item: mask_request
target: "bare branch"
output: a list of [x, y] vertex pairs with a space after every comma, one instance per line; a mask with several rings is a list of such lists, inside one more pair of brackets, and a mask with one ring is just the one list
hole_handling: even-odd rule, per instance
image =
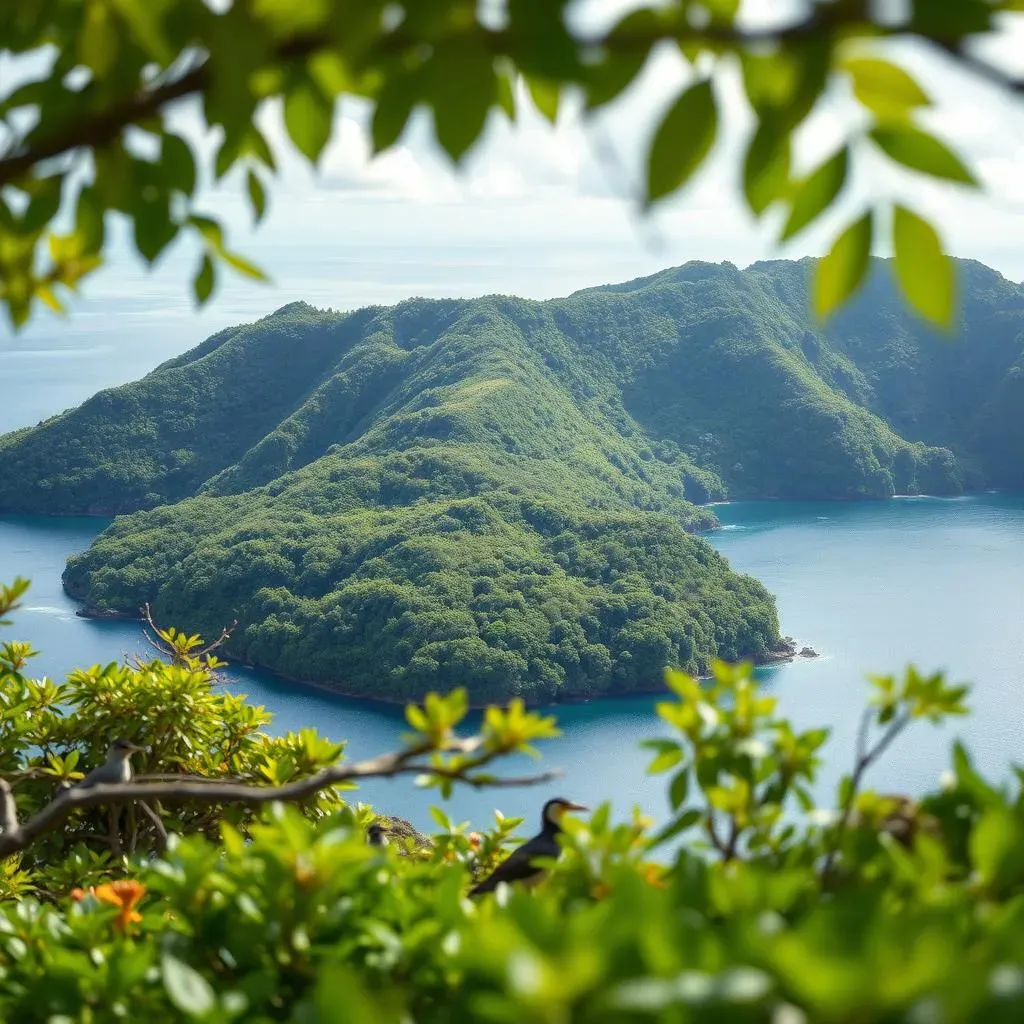
[[[426, 755], [440, 752], [431, 744], [425, 742], [395, 753], [384, 754], [364, 761], [329, 767], [307, 778], [279, 786], [256, 786], [185, 776], [174, 782], [109, 784], [67, 789], [20, 826], [0, 834], [0, 859], [24, 849], [42, 835], [58, 827], [74, 810], [139, 801], [262, 804], [273, 802], [297, 802], [338, 784], [359, 779], [415, 774], [445, 778], [478, 788], [526, 786], [546, 782], [558, 776], [556, 770], [517, 778], [472, 774], [506, 752], [502, 750], [484, 751], [458, 767], [449, 767], [424, 760]], [[466, 739], [451, 739], [444, 747], [444, 752], [468, 755], [478, 751], [484, 742], [481, 736], [473, 736]]]
[[19, 823], [12, 788], [6, 779], [0, 778], [0, 828], [2, 828], [4, 837], [11, 834], [16, 834], [19, 830]]
[[160, 816], [155, 812], [145, 800], [140, 799], [136, 802], [153, 824], [157, 834], [157, 852], [162, 854], [167, 847], [168, 834]]
[[874, 747], [869, 750], [866, 745], [873, 716], [873, 709], [867, 708], [863, 713], [858, 733], [856, 760], [849, 793], [841, 813], [841, 817], [822, 869], [822, 877], [823, 883], [829, 880], [851, 818], [857, 795], [865, 772], [885, 751], [910, 722], [910, 713], [897, 714]]

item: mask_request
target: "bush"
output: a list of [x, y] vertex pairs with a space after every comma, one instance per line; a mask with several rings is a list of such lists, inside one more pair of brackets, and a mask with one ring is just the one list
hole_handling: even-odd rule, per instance
[[[95, 851], [83, 833], [111, 825], [100, 807], [73, 808], [66, 821], [5, 861], [0, 920], [0, 1018], [15, 1021], [323, 1021], [350, 1024], [497, 1022], [821, 1022], [1016, 1021], [1024, 1015], [1024, 809], [1018, 786], [1000, 789], [980, 778], [959, 746], [943, 789], [917, 800], [862, 790], [863, 773], [912, 722], [962, 713], [965, 689], [916, 672], [876, 679], [854, 769], [842, 783], [836, 812], [815, 811], [810, 792], [828, 730], [793, 732], [745, 666], [718, 665], [707, 684], [670, 672], [670, 696], [657, 709], [677, 735], [652, 742], [652, 771], [668, 774], [672, 817], [657, 833], [638, 815], [616, 822], [607, 804], [564, 828], [562, 856], [539, 889], [504, 889], [477, 901], [465, 896], [472, 883], [501, 860], [520, 821], [500, 818], [480, 835], [436, 812], [439, 829], [428, 846], [396, 841], [381, 849], [364, 841], [370, 808], [348, 802], [331, 786], [298, 804], [272, 803], [261, 811], [239, 803], [194, 800], [172, 818], [161, 800], [152, 801], [170, 833], [165, 847], [138, 825], [134, 852]], [[185, 664], [96, 667], [55, 686], [24, 677], [26, 650], [8, 643], [1, 658], [3, 771], [23, 828], [48, 803], [56, 781], [94, 764], [108, 738], [131, 722], [149, 742], [167, 724], [159, 760], [142, 764], [163, 773], [235, 775], [264, 786], [338, 770], [340, 752], [312, 735], [269, 739], [266, 712], [216, 691], [214, 671], [183, 651], [194, 642], [167, 633]], [[457, 694], [410, 709], [410, 748], [374, 761], [385, 768], [425, 759], [429, 781], [447, 792], [460, 780], [487, 783], [486, 761], [552, 732], [551, 722], [519, 707], [489, 711], [481, 738], [458, 738], [466, 698]], [[10, 588], [0, 596], [0, 614], [19, 594]]]

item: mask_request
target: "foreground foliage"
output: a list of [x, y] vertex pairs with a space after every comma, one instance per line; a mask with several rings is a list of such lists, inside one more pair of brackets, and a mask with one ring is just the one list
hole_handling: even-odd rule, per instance
[[[1024, 807], [1018, 785], [997, 788], [980, 777], [959, 745], [941, 789], [916, 801], [863, 790], [864, 772], [913, 722], [963, 713], [965, 689], [916, 672], [875, 679], [854, 770], [841, 784], [835, 813], [814, 812], [811, 792], [828, 730], [792, 731], [745, 667], [720, 664], [706, 687], [677, 671], [666, 677], [672, 694], [657, 709], [675, 736], [653, 742], [652, 772], [670, 773], [670, 817], [656, 834], [640, 816], [618, 822], [607, 805], [565, 828], [563, 856], [540, 889], [505, 891], [476, 902], [464, 897], [473, 880], [497, 862], [519, 820], [501, 819], [481, 835], [437, 812], [441, 829], [429, 847], [366, 845], [367, 809], [331, 794], [317, 811], [284, 806], [210, 830], [198, 819], [184, 819], [163, 856], [110, 858], [81, 878], [76, 849], [53, 846], [33, 863], [35, 895], [9, 888], [0, 907], [0, 1017], [21, 1021], [283, 1021], [349, 1024], [454, 1024], [459, 1021], [622, 1024], [629, 1022], [948, 1022], [1015, 1021], [1024, 1013]], [[89, 731], [108, 722], [72, 708], [53, 715], [65, 724], [67, 751], [92, 749]], [[410, 714], [412, 726], [460, 719], [457, 696]], [[199, 738], [197, 716], [180, 713], [175, 724], [183, 738]], [[8, 661], [0, 671], [3, 694], [24, 685]], [[151, 687], [161, 692], [174, 681], [149, 667]], [[260, 733], [251, 740], [262, 751], [272, 742]], [[131, 703], [119, 715], [146, 714]], [[18, 873], [5, 861], [8, 887]]]
[[[580, 99], [590, 113], [612, 103], [639, 77], [655, 49], [676, 51], [692, 71], [647, 143], [643, 203], [659, 201], [687, 184], [714, 148], [725, 111], [716, 87], [723, 72], [736, 65], [755, 125], [747, 140], [742, 179], [747, 205], [756, 216], [781, 205], [784, 238], [794, 237], [834, 205], [865, 148], [903, 169], [972, 188], [977, 180], [957, 155], [923, 126], [920, 115], [933, 101], [883, 44], [887, 39], [913, 40], [1013, 96], [1021, 85], [981, 58], [971, 43], [1000, 29], [1000, 18], [1021, 10], [1020, 0], [913, 0], [896, 11], [861, 2], [816, 2], [795, 6], [789, 20], [751, 31], [736, 0], [639, 4], [614, 25], [603, 25], [568, 0], [516, 0], [480, 5], [474, 0], [447, 0], [210, 4], [200, 0], [43, 0], [0, 9], [0, 39], [11, 53], [28, 58], [25, 76], [10, 73], [0, 92], [0, 297], [16, 325], [25, 322], [37, 300], [60, 310], [59, 288], [72, 288], [103, 261], [108, 214], [131, 219], [135, 248], [151, 264], [182, 234], [194, 237], [201, 251], [193, 288], [200, 303], [210, 297], [221, 266], [260, 278], [262, 272], [230, 249], [219, 221], [203, 208], [199, 183], [226, 175], [249, 197], [257, 221], [263, 216], [278, 158], [267, 142], [265, 108], [278, 104], [291, 144], [315, 164], [336, 130], [335, 109], [342, 97], [358, 97], [371, 107], [374, 150], [391, 148], [424, 108], [437, 143], [458, 162], [481, 136], [493, 110], [511, 118], [527, 102], [555, 121], [563, 98]], [[877, 225], [891, 218], [896, 265], [904, 293], [925, 316], [948, 325], [954, 316], [954, 274], [932, 225], [891, 197], [877, 195], [872, 210], [857, 213], [815, 272], [814, 308], [825, 315], [844, 302], [864, 278]], [[798, 174], [792, 162], [793, 137], [815, 111], [831, 116], [838, 93], [858, 116], [845, 119], [843, 141], [819, 166]], [[184, 98], [197, 98], [206, 125], [223, 133], [213, 154], [204, 138], [177, 130], [172, 108]], [[50, 230], [61, 208], [75, 210], [74, 229], [60, 233]], [[95, 181], [80, 172], [91, 164]]]

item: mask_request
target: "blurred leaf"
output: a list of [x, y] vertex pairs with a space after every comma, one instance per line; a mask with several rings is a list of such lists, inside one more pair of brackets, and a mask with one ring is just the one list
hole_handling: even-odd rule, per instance
[[753, 213], [759, 216], [775, 201], [783, 197], [788, 192], [791, 161], [791, 138], [775, 124], [767, 120], [761, 122], [748, 145], [744, 166], [744, 191], [749, 206]]
[[700, 166], [714, 145], [717, 133], [717, 108], [710, 80], [703, 80], [687, 88], [678, 98], [666, 114], [655, 134], [648, 158], [648, 200], [652, 202], [678, 190]]
[[532, 100], [538, 111], [552, 124], [556, 124], [560, 100], [560, 90], [558, 84], [541, 78], [533, 77], [526, 77], [525, 81]]
[[828, 317], [855, 293], [863, 280], [869, 267], [873, 228], [872, 214], [867, 213], [845, 229], [837, 239], [828, 255], [819, 261], [815, 267], [812, 304], [815, 315], [820, 319]]
[[851, 76], [855, 96], [866, 107], [882, 119], [903, 118], [912, 110], [930, 105], [930, 99], [913, 78], [903, 68], [879, 58], [856, 57], [845, 60], [842, 66]]
[[792, 238], [810, 224], [833, 204], [844, 186], [848, 172], [849, 150], [845, 145], [794, 187], [791, 209], [781, 237], [783, 241]]
[[192, 968], [169, 953], [165, 953], [161, 960], [163, 981], [169, 998], [176, 1008], [188, 1017], [196, 1019], [206, 1016], [215, 1008], [216, 1002], [214, 991], [204, 977]]
[[185, 140], [171, 133], [164, 133], [161, 139], [161, 163], [168, 185], [191, 197], [195, 189], [196, 181], [195, 165], [192, 152]]
[[213, 263], [208, 253], [204, 253], [201, 259], [200, 267], [193, 281], [193, 289], [198, 304], [203, 306], [212, 293], [215, 282], [215, 271]]
[[377, 98], [371, 125], [374, 154], [391, 147], [400, 137], [408, 121], [414, 107], [420, 101], [419, 88], [419, 78], [410, 74], [396, 75], [387, 78]]
[[952, 326], [955, 307], [955, 267], [943, 250], [937, 232], [930, 224], [903, 206], [897, 205], [894, 210], [893, 230], [896, 271], [904, 292], [912, 304], [924, 317], [941, 326], [948, 327]]
[[435, 132], [438, 141], [452, 159], [458, 161], [478, 138], [483, 130], [489, 110], [497, 98], [497, 83], [491, 54], [485, 49], [463, 45], [457, 52], [439, 52], [432, 62], [430, 93], [434, 117]]
[[284, 121], [289, 135], [299, 151], [315, 164], [331, 135], [333, 112], [333, 103], [325, 97], [310, 77], [304, 76], [296, 81], [285, 95], [284, 108]]
[[263, 186], [255, 172], [250, 168], [247, 172], [247, 188], [256, 223], [262, 220], [266, 207], [266, 194]]
[[870, 137], [891, 159], [909, 168], [940, 178], [973, 186], [978, 182], [956, 154], [935, 137], [914, 126], [889, 124], [876, 126], [870, 131]]

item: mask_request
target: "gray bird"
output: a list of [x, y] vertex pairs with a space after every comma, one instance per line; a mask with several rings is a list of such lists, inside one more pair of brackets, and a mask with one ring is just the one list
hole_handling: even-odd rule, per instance
[[89, 788], [96, 785], [126, 783], [131, 781], [133, 773], [131, 762], [132, 755], [145, 749], [124, 738], [120, 738], [113, 741], [108, 748], [105, 762], [88, 773], [74, 788]]
[[375, 846], [388, 846], [388, 841], [384, 833], [383, 826], [378, 822], [374, 822], [369, 825], [367, 829], [367, 844]]

